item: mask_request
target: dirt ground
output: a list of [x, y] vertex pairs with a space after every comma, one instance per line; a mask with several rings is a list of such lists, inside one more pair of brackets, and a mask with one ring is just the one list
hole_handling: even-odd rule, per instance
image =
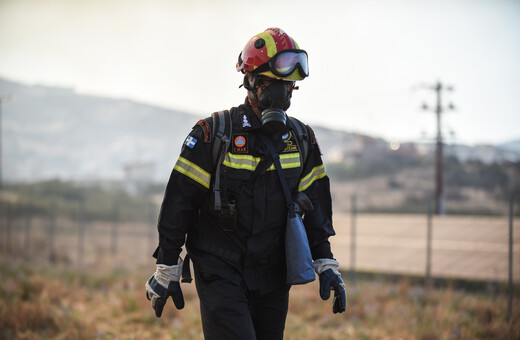
[[[426, 274], [427, 260], [427, 232], [428, 220], [426, 215], [357, 214], [354, 224], [351, 214], [339, 213], [334, 215], [334, 224], [337, 235], [331, 238], [334, 253], [345, 269], [356, 268], [360, 270], [421, 275]], [[431, 223], [432, 232], [431, 247], [431, 275], [438, 277], [473, 279], [497, 281], [507, 281], [508, 275], [509, 219], [504, 217], [454, 216], [434, 216]], [[520, 269], [518, 265], [520, 258], [520, 218], [514, 219], [514, 254], [513, 258], [514, 278], [516, 282], [520, 281]], [[355, 227], [355, 255], [351, 257], [352, 253], [351, 233], [353, 223]]]

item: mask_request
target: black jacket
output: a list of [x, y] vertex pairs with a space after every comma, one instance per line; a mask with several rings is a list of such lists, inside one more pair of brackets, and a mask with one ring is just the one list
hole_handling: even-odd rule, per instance
[[[159, 246], [154, 255], [157, 259], [157, 263], [170, 265], [176, 264], [187, 234], [186, 244], [195, 266], [203, 271], [243, 279], [249, 290], [271, 291], [285, 285], [285, 263], [284, 240], [287, 206], [279, 179], [272, 164], [267, 170], [254, 175], [254, 181], [249, 180], [257, 167], [262, 168], [267, 150], [259, 135], [264, 133], [259, 120], [249, 105], [244, 104], [230, 110], [233, 124], [231, 145], [221, 167], [222, 203], [235, 204], [236, 216], [221, 217], [214, 207], [213, 179], [215, 170], [212, 160], [212, 118], [199, 121], [186, 139], [167, 186], [158, 222]], [[285, 176], [292, 192], [303, 191], [312, 201], [314, 210], [305, 214], [304, 220], [313, 258], [333, 258], [328, 238], [335, 234], [332, 225], [332, 214], [329, 181], [322, 163], [320, 151], [310, 127], [309, 149], [305, 164], [301, 164], [299, 152], [294, 131], [290, 130], [280, 134], [273, 141], [279, 153]]]

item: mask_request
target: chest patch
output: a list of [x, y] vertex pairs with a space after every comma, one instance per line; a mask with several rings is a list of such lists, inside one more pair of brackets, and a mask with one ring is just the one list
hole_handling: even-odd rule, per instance
[[283, 151], [281, 152], [285, 153], [296, 152], [298, 151], [298, 148], [293, 135], [291, 131], [289, 131], [283, 135], [282, 134], [282, 138], [285, 144], [285, 147]]
[[247, 132], [242, 134], [233, 134], [232, 137], [232, 152], [238, 154], [242, 153], [243, 154], [248, 153], [248, 136]]

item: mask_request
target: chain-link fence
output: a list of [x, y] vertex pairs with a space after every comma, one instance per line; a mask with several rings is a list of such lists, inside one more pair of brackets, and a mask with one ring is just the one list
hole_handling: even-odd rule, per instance
[[36, 212], [25, 206], [14, 204], [5, 204], [2, 208], [0, 239], [0, 251], [7, 257], [18, 257], [30, 262], [64, 263], [80, 267], [113, 264], [129, 267], [140, 265], [149, 264], [151, 260], [151, 255], [157, 245], [158, 237], [155, 223], [157, 214], [156, 207], [150, 204], [150, 214], [147, 222], [137, 222], [121, 221], [120, 216], [120, 209], [118, 205], [113, 206], [113, 216], [107, 220], [93, 220], [86, 217], [84, 205], [80, 203], [76, 213], [72, 217], [59, 215], [57, 204], [53, 203], [47, 213]]
[[[500, 282], [508, 282], [510, 270], [513, 282], [520, 282], [520, 270], [515, 270], [514, 263], [520, 263], [520, 222], [512, 216], [471, 216], [463, 215], [437, 216], [430, 213], [420, 214], [381, 214], [359, 213], [355, 207], [365, 197], [356, 195], [351, 201], [350, 213], [334, 213], [334, 225], [337, 235], [331, 238], [334, 254], [344, 269], [353, 272], [357, 270], [377, 272], [408, 274], [430, 277], [456, 278]], [[2, 209], [0, 250], [6, 255], [23, 257], [28, 261], [64, 262], [80, 266], [111, 262], [129, 266], [148, 263], [158, 240], [156, 225], [158, 206], [150, 204], [149, 213], [145, 222], [131, 222], [120, 219], [120, 205], [114, 204], [111, 219], [95, 220], [86, 217], [84, 205], [79, 202], [76, 214], [60, 217], [58, 204], [51, 204], [51, 209], [45, 213], [31, 211], [28, 207], [14, 204], [5, 205]]]
[[[435, 278], [474, 280], [496, 283], [520, 283], [520, 220], [513, 216], [514, 198], [510, 202], [510, 216], [477, 216], [459, 215], [437, 216], [430, 213], [420, 214], [384, 214], [358, 213], [356, 206], [365, 196], [352, 196], [350, 213], [334, 213], [334, 225], [337, 235], [331, 238], [334, 255], [340, 262], [343, 270], [350, 272], [350, 281], [354, 280], [356, 271], [410, 275], [424, 277], [427, 282]], [[86, 217], [84, 205], [79, 201], [75, 215], [61, 216], [58, 204], [51, 204], [51, 208], [45, 213], [34, 211], [22, 205], [6, 204], [1, 208], [0, 252], [6, 256], [22, 258], [29, 262], [63, 263], [79, 267], [114, 266], [134, 267], [153, 263], [151, 256], [157, 244], [158, 237], [156, 227], [158, 207], [150, 202], [149, 212], [145, 222], [131, 222], [120, 218], [121, 205], [114, 204], [111, 218], [100, 220]]]

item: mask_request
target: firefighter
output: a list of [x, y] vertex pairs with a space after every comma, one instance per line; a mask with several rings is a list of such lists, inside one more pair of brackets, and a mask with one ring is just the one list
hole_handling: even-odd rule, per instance
[[250, 39], [240, 54], [236, 68], [244, 75], [243, 84], [248, 93], [244, 104], [229, 109], [230, 124], [220, 115], [222, 126], [232, 126], [226, 131], [230, 145], [224, 150], [215, 145], [217, 125], [212, 117], [198, 122], [185, 140], [181, 153], [172, 171], [165, 193], [158, 222], [159, 244], [153, 255], [156, 259], [157, 269], [146, 284], [146, 294], [159, 318], [170, 295], [178, 310], [185, 306], [180, 284], [181, 274], [189, 268], [179, 256], [184, 245], [193, 264], [196, 288], [199, 297], [203, 332], [206, 339], [282, 339], [288, 307], [289, 286], [286, 282], [286, 267], [284, 242], [287, 211], [287, 204], [281, 184], [262, 138], [269, 137], [279, 154], [284, 176], [302, 214], [315, 270], [319, 277], [321, 298], [326, 300], [334, 290], [333, 313], [345, 312], [346, 305], [345, 286], [338, 270], [339, 263], [334, 259], [328, 238], [334, 235], [329, 181], [322, 162], [320, 150], [312, 129], [286, 114], [297, 81], [302, 80], [309, 75], [307, 55], [288, 34], [278, 28], [270, 28]]

